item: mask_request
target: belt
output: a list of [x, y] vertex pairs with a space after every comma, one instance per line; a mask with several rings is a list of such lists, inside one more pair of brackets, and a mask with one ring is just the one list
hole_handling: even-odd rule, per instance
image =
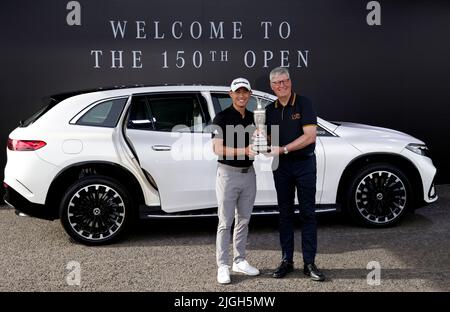
[[220, 167], [226, 170], [228, 170], [241, 173], [248, 173], [252, 168], [253, 170], [253, 166], [247, 167], [234, 167], [229, 165], [221, 164], [223, 163], [218, 163], [218, 167]]

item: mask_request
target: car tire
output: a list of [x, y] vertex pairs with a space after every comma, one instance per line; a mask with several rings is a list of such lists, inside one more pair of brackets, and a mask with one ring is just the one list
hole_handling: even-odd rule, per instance
[[375, 163], [363, 167], [354, 174], [354, 178], [350, 181], [346, 196], [346, 210], [353, 220], [365, 226], [378, 227], [392, 226], [398, 222], [403, 216], [411, 204], [412, 200], [411, 185], [406, 175], [397, 167], [393, 165], [385, 163]]
[[126, 188], [117, 181], [109, 177], [96, 175], [84, 178], [76, 182], [69, 187], [62, 198], [60, 206], [60, 219], [63, 226], [68, 235], [77, 242], [87, 245], [102, 245], [112, 243], [123, 237], [130, 223], [133, 219], [134, 210], [134, 204], [132, 198]]

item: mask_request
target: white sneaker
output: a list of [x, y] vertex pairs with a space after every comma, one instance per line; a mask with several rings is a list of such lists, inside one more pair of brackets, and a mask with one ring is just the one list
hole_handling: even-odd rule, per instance
[[227, 284], [231, 282], [230, 278], [229, 267], [230, 266], [224, 265], [223, 265], [218, 268], [217, 280], [219, 284]]
[[260, 271], [256, 268], [252, 266], [245, 260], [244, 260], [237, 263], [233, 263], [233, 265], [232, 270], [235, 272], [243, 273], [247, 275], [254, 276], [259, 275], [260, 273]]

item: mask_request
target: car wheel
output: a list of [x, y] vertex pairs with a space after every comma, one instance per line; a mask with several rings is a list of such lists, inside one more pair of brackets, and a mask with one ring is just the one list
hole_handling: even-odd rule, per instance
[[398, 222], [404, 214], [411, 202], [411, 186], [405, 174], [398, 168], [390, 164], [378, 163], [368, 165], [357, 171], [354, 178], [350, 183], [347, 195], [347, 211], [355, 221], [365, 225], [380, 227], [392, 225]]
[[102, 176], [90, 176], [76, 182], [68, 188], [62, 199], [60, 207], [60, 219], [64, 228], [71, 238], [78, 242], [88, 245], [96, 245], [107, 244], [115, 241], [123, 235], [132, 219], [131, 215], [134, 212], [132, 199], [128, 192], [120, 183], [113, 179]]

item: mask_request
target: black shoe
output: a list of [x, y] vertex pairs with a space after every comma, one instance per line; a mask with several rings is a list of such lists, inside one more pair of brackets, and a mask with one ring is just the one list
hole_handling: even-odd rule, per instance
[[293, 266], [293, 262], [289, 262], [284, 260], [285, 261], [282, 261], [277, 269], [273, 272], [272, 277], [277, 278], [282, 278], [287, 274], [293, 271], [294, 267]]
[[305, 264], [304, 267], [304, 271], [303, 269], [304, 274], [310, 277], [314, 281], [324, 281], [325, 279], [325, 277], [323, 273], [318, 269], [314, 263], [312, 264]]

